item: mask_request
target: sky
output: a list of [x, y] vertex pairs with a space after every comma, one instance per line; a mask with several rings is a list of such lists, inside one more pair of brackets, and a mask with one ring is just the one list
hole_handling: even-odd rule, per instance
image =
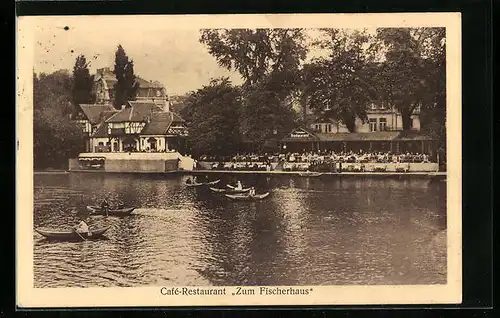
[[89, 69], [93, 74], [97, 68], [108, 67], [113, 68], [115, 51], [118, 45], [122, 45], [126, 53], [134, 62], [134, 70], [137, 75], [147, 80], [156, 80], [162, 83], [166, 87], [168, 94], [173, 95], [183, 94], [207, 84], [212, 77], [229, 76], [234, 84], [241, 84], [241, 78], [238, 74], [219, 67], [214, 59], [199, 41], [199, 30], [151, 30], [144, 32], [138, 28], [125, 31], [91, 27], [85, 28], [70, 28], [66, 31], [64, 27], [44, 27], [38, 28], [35, 38], [35, 73], [49, 73], [61, 69], [72, 70], [76, 58], [79, 54], [83, 54], [91, 64]]
[[[158, 81], [165, 86], [169, 95], [180, 95], [199, 88], [207, 84], [212, 77], [228, 76], [236, 84], [240, 84], [242, 80], [239, 74], [219, 67], [204, 45], [199, 42], [199, 28], [223, 28], [232, 27], [245, 28], [294, 27], [307, 28], [310, 35], [317, 36], [319, 27], [330, 27], [354, 29], [364, 28], [372, 32], [378, 27], [397, 27], [423, 24], [431, 26], [443, 23], [440, 15], [425, 15], [425, 20], [418, 14], [411, 15], [406, 14], [388, 15], [381, 14], [357, 15], [340, 14], [332, 15], [326, 14], [308, 15], [287, 14], [283, 15], [191, 15], [163, 16], [159, 15], [75, 16], [52, 16], [20, 17], [17, 23], [22, 35], [29, 34], [33, 38], [34, 50], [34, 72], [39, 73], [49, 73], [62, 69], [72, 70], [76, 57], [82, 53], [91, 62], [90, 70], [93, 74], [97, 68], [113, 67], [116, 48], [121, 43], [129, 57], [133, 60], [135, 73], [146, 80]], [[311, 49], [309, 59], [322, 53]]]
[[[33, 34], [35, 43], [34, 54], [34, 72], [39, 73], [50, 73], [62, 69], [72, 70], [76, 57], [82, 53], [90, 63], [91, 74], [95, 73], [97, 68], [114, 67], [114, 56], [117, 46], [121, 43], [126, 53], [134, 62], [134, 68], [135, 74], [147, 80], [158, 81], [165, 86], [169, 95], [180, 95], [199, 88], [209, 83], [210, 78], [228, 76], [235, 85], [243, 83], [241, 77], [238, 73], [220, 67], [204, 45], [199, 42], [199, 28], [184, 25], [180, 27], [154, 22], [150, 19], [138, 20], [122, 19], [121, 23], [109, 18], [87, 17], [59, 18], [54, 17], [43, 19], [37, 19], [31, 27], [35, 30]], [[317, 31], [308, 31], [314, 38], [318, 35]], [[313, 51], [310, 56], [316, 55]]]

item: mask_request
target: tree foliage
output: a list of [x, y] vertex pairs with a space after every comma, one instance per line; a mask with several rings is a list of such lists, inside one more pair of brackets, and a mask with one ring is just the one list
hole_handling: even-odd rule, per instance
[[445, 94], [445, 81], [446, 77], [445, 66], [445, 35], [444, 28], [385, 28], [377, 30], [378, 50], [384, 55], [384, 60], [380, 65], [377, 78], [383, 97], [401, 113], [403, 122], [403, 130], [411, 130], [411, 116], [419, 109], [423, 112], [438, 107], [443, 107], [446, 99]]
[[305, 35], [303, 29], [206, 29], [201, 31], [200, 42], [206, 45], [210, 54], [215, 57], [219, 65], [230, 70], [235, 70], [240, 73], [245, 81], [245, 86], [256, 84], [271, 74], [286, 71], [292, 71], [298, 69], [301, 63], [305, 58], [307, 53], [307, 49], [305, 45]]
[[139, 84], [136, 80], [134, 72], [134, 66], [133, 61], [129, 59], [121, 45], [119, 45], [116, 51], [115, 56], [115, 60], [114, 71], [117, 81], [114, 86], [114, 107], [118, 109], [128, 101], [135, 100], [139, 88]]
[[73, 93], [72, 95], [73, 81], [71, 76], [68, 72], [62, 71], [57, 71], [48, 75], [42, 73], [39, 77], [33, 73], [34, 88], [33, 90], [34, 102], [34, 159], [35, 169], [54, 168], [61, 168], [66, 167], [68, 158], [75, 156], [83, 150], [84, 143], [82, 130], [75, 123], [71, 122], [69, 116], [73, 111], [72, 107]]
[[244, 90], [243, 99], [243, 107], [241, 117], [241, 132], [245, 139], [252, 141], [257, 148], [261, 150], [263, 149], [267, 141], [281, 138], [295, 128], [298, 119], [298, 115], [293, 109], [290, 99], [283, 99], [279, 92], [277, 92], [272, 88], [275, 83], [274, 78], [270, 77], [267, 81], [262, 82]]
[[350, 33], [337, 29], [326, 29], [322, 31], [326, 37], [322, 40], [316, 43], [320, 48], [327, 50], [328, 56], [317, 58], [303, 68], [305, 81], [304, 89], [309, 107], [324, 119], [330, 118], [343, 122], [352, 133], [355, 129], [355, 122], [356, 118], [367, 120], [366, 110], [368, 105], [377, 100], [378, 96], [377, 91], [372, 80], [375, 69], [374, 59], [366, 49], [371, 37], [364, 32], [357, 31]]
[[292, 109], [290, 100], [302, 88], [302, 80], [301, 65], [307, 55], [306, 36], [303, 29], [208, 29], [201, 31], [200, 42], [206, 45], [210, 54], [214, 56], [220, 66], [239, 72], [245, 81], [241, 88], [242, 96], [241, 125], [240, 129], [243, 139], [253, 142], [255, 146], [262, 149], [267, 140], [276, 138], [284, 132], [288, 132], [293, 129], [296, 122], [296, 114]]
[[233, 153], [238, 147], [240, 143], [239, 124], [239, 114], [241, 105], [239, 88], [233, 86], [228, 78], [212, 79], [209, 84], [196, 91], [191, 93], [185, 100], [185, 106], [182, 111], [183, 118], [187, 121], [189, 132], [189, 142], [193, 155], [199, 155], [203, 154], [212, 155], [228, 155]]
[[89, 64], [86, 59], [84, 55], [79, 55], [76, 59], [75, 64], [73, 68], [73, 79], [72, 96], [72, 100], [75, 106], [82, 104], [87, 104], [95, 102], [95, 97], [92, 92], [93, 86], [93, 78], [90, 74], [89, 69]]

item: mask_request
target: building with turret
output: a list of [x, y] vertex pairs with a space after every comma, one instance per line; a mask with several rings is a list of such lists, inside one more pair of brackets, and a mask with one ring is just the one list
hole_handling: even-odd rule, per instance
[[[94, 84], [93, 88], [97, 104], [113, 104], [114, 98], [114, 85], [118, 82], [112, 69], [108, 68], [99, 68], [94, 76]], [[136, 75], [136, 81], [139, 85], [136, 100], [139, 101], [150, 102], [154, 103], [163, 109], [165, 105], [169, 106], [169, 99], [165, 88], [159, 81], [148, 81]]]

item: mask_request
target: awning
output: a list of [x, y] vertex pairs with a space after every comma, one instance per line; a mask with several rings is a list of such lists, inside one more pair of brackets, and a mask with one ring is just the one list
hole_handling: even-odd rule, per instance
[[105, 160], [105, 158], [103, 157], [80, 157], [79, 160], [86, 161], [90, 161]]

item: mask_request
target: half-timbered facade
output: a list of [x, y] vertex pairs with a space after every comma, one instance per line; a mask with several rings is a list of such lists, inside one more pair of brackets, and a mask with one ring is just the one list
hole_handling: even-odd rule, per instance
[[76, 124], [80, 126], [85, 136], [85, 147], [86, 151], [89, 151], [91, 147], [90, 144], [91, 135], [96, 131], [100, 123], [113, 115], [117, 112], [111, 105], [107, 104], [80, 104], [76, 113], [72, 114], [71, 118]]
[[169, 111], [168, 107], [161, 108], [153, 102], [131, 101], [119, 111], [102, 122], [96, 130], [91, 134], [91, 150], [95, 152], [160, 152], [172, 150], [178, 150], [184, 146], [184, 138], [188, 135], [183, 120], [176, 114]]

